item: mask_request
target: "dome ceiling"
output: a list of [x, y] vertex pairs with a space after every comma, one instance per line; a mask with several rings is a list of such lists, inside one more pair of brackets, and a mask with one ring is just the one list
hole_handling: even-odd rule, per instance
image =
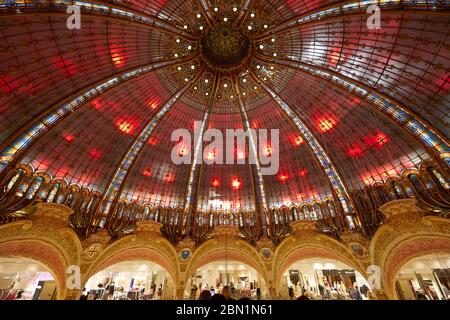
[[[346, 207], [350, 191], [399, 174], [427, 159], [447, 159], [450, 115], [450, 6], [444, 1], [385, 1], [245, 0], [241, 1], [173, 0], [92, 1], [75, 3], [81, 6], [81, 29], [69, 30], [66, 25], [68, 1], [0, 1], [0, 134], [2, 170], [9, 165], [23, 164], [57, 179], [100, 193], [110, 204], [120, 199], [154, 205], [187, 208], [232, 210], [289, 205], [335, 197]], [[169, 141], [172, 132], [180, 127], [193, 131], [195, 121], [200, 121], [204, 129], [279, 129], [280, 133], [280, 169], [276, 175], [262, 177], [258, 167], [247, 164], [221, 165], [175, 165], [170, 158], [176, 142]], [[378, 3], [382, 10], [381, 29], [367, 29], [367, 7]]]

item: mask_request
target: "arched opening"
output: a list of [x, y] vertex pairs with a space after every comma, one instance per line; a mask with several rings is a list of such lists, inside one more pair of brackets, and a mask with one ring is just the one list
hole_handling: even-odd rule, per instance
[[198, 299], [201, 292], [205, 290], [210, 291], [212, 296], [219, 293], [223, 293], [224, 287], [228, 286], [231, 292], [232, 299], [237, 300], [243, 298], [248, 298], [254, 300], [267, 299], [268, 295], [267, 285], [264, 278], [255, 268], [244, 262], [237, 260], [215, 260], [202, 265], [194, 271], [188, 281], [185, 296], [188, 296], [190, 300], [194, 300]]
[[359, 271], [345, 263], [338, 260], [326, 258], [307, 258], [295, 262], [288, 267], [283, 274], [280, 285], [281, 295], [290, 299], [296, 299], [300, 297], [306, 297], [312, 300], [368, 300], [369, 286], [365, 278]]
[[450, 251], [445, 252], [438, 252], [421, 256], [411, 260], [402, 266], [395, 277], [395, 292], [398, 299], [403, 300], [450, 300]]
[[92, 300], [96, 299], [103, 300], [160, 300], [173, 299], [174, 284], [169, 272], [162, 266], [156, 262], [145, 260], [126, 260], [109, 266], [96, 273], [89, 278], [83, 290], [83, 296], [88, 300]]
[[16, 256], [9, 256], [5, 257], [0, 257], [0, 300], [53, 300], [57, 299], [58, 290], [57, 287], [57, 282], [51, 270], [43, 264], [35, 260]]

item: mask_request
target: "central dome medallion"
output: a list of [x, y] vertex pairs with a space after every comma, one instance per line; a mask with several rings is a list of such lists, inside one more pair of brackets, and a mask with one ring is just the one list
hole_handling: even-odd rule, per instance
[[217, 26], [210, 28], [201, 41], [201, 50], [205, 61], [212, 67], [225, 70], [233, 69], [242, 65], [246, 62], [250, 54], [251, 48], [251, 44], [250, 40], [246, 35], [242, 33], [240, 29], [231, 25], [226, 24], [222, 24]]

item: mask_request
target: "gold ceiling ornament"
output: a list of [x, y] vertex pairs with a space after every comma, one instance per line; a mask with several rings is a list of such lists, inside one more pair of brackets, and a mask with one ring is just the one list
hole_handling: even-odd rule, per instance
[[201, 52], [205, 62], [211, 67], [215, 69], [228, 70], [242, 67], [249, 58], [251, 51], [251, 42], [248, 36], [242, 33], [240, 29], [229, 24], [224, 23], [214, 27], [210, 28], [201, 41]]

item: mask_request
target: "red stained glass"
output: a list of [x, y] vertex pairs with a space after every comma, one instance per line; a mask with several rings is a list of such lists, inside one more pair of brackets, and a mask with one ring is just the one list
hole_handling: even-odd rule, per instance
[[102, 158], [102, 152], [96, 149], [92, 149], [89, 153], [89, 155], [93, 158], [98, 160]]
[[155, 146], [157, 143], [157, 139], [154, 137], [150, 137], [148, 141], [148, 144], [152, 146]]
[[102, 105], [100, 101], [98, 100], [94, 100], [89, 104], [96, 110], [97, 110], [101, 109]]
[[58, 169], [55, 175], [55, 177], [59, 178], [63, 178], [69, 171], [69, 168], [63, 168], [65, 167]]
[[220, 185], [220, 180], [216, 178], [212, 180], [212, 186], [215, 187], [219, 187]]
[[54, 64], [57, 68], [62, 70], [64, 72], [65, 76], [70, 76], [68, 77], [75, 75], [77, 72], [76, 66], [69, 60], [68, 59], [64, 59], [61, 57], [59, 57], [54, 59]]
[[143, 171], [142, 175], [146, 177], [150, 177], [151, 175], [151, 170], [146, 169], [146, 170]]
[[12, 81], [12, 78], [8, 77], [0, 77], [0, 92], [6, 95], [6, 94], [10, 94], [13, 91], [18, 87], [18, 84]]
[[49, 166], [47, 162], [43, 161], [44, 162], [40, 162], [36, 167], [36, 170], [39, 171], [41, 171], [42, 172], [47, 170]]
[[445, 75], [441, 78], [437, 78], [437, 79], [435, 82], [438, 87], [438, 92], [442, 90], [443, 91], [450, 91], [450, 75], [446, 74], [443, 74]]
[[305, 169], [301, 169], [300, 171], [299, 169], [298, 175], [301, 177], [305, 177], [307, 174], [307, 170]]
[[375, 134], [370, 134], [364, 137], [363, 140], [368, 146], [374, 146], [379, 148], [385, 145], [389, 140], [388, 136], [387, 136], [383, 133], [379, 132]]
[[359, 105], [361, 103], [361, 99], [357, 98], [353, 98], [352, 100], [351, 98], [351, 105], [354, 106]]
[[73, 142], [75, 138], [74, 135], [68, 134], [64, 134], [63, 137], [65, 141], [69, 143]]
[[347, 152], [348, 156], [355, 158], [359, 157], [363, 155], [363, 151], [361, 147], [357, 145], [350, 147]]

